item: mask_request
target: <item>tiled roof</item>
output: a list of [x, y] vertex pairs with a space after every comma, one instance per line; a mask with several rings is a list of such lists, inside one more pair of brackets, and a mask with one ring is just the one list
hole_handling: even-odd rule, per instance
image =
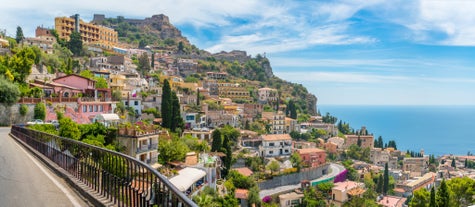
[[247, 199], [248, 197], [248, 190], [244, 189], [236, 189], [235, 192], [235, 198], [243, 199]]
[[252, 175], [253, 173], [253, 171], [246, 167], [244, 167], [240, 168], [232, 169], [238, 171], [239, 173], [247, 177]]
[[298, 154], [302, 154], [313, 153], [318, 152], [324, 152], [326, 151], [318, 148], [307, 148], [305, 149], [300, 149], [296, 150], [300, 153]]
[[261, 135], [264, 142], [265, 141], [269, 141], [286, 140], [290, 140], [292, 139], [289, 134], [269, 134], [267, 135]]

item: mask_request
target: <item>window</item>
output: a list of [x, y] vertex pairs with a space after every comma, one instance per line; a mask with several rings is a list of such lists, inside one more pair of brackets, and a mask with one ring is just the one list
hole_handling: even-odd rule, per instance
[[91, 104], [89, 107], [89, 112], [93, 112], [93, 106]]
[[273, 154], [273, 151], [269, 151], [269, 154]]
[[103, 105], [100, 105], [99, 108], [100, 112], [103, 112]]
[[274, 143], [269, 143], [269, 146], [274, 146]]
[[123, 105], [128, 106], [129, 105], [128, 101], [123, 102], [126, 103]]
[[97, 112], [98, 112], [98, 105], [95, 105], [94, 107], [94, 111]]
[[138, 103], [140, 102], [136, 101], [135, 100], [134, 105], [138, 106], [136, 105], [140, 105]]
[[85, 105], [83, 105], [83, 112], [87, 112], [87, 106]]

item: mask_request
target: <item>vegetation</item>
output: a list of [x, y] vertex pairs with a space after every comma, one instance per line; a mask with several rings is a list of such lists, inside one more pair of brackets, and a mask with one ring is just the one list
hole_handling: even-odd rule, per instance
[[10, 106], [16, 103], [20, 95], [20, 91], [17, 85], [16, 85], [0, 76], [0, 104], [4, 105], [5, 106]]
[[171, 128], [172, 120], [172, 94], [169, 82], [167, 79], [165, 79], [163, 84], [162, 91], [162, 99], [161, 108], [162, 122], [162, 126], [166, 128]]
[[408, 206], [413, 207], [442, 206], [446, 207], [467, 206], [475, 202], [475, 180], [467, 177], [460, 178], [453, 178], [449, 180], [443, 180], [440, 184], [436, 191], [433, 187], [430, 192], [423, 188], [418, 190], [414, 192], [414, 196]]
[[34, 119], [38, 119], [45, 120], [46, 114], [46, 107], [43, 103], [39, 102], [41, 103], [37, 103], [34, 108]]

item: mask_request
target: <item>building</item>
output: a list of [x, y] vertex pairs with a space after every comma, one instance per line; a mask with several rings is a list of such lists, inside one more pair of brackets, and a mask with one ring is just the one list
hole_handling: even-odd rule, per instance
[[285, 125], [284, 129], [285, 128], [284, 132], [286, 133], [290, 133], [290, 132], [294, 131], [298, 132], [300, 128], [299, 124], [298, 124], [297, 120], [291, 118], [285, 117]]
[[187, 196], [191, 197], [201, 189], [205, 184], [207, 176], [206, 175], [206, 171], [205, 171], [201, 169], [189, 167], [187, 167], [183, 169], [178, 171], [178, 175], [175, 176], [169, 179], [170, 182], [182, 192], [186, 194]]
[[324, 150], [316, 148], [308, 148], [304, 149], [297, 149], [296, 151], [300, 156], [302, 158], [302, 162], [303, 162], [305, 166], [310, 167], [317, 167], [326, 163], [326, 153]]
[[71, 17], [55, 17], [55, 28], [57, 32], [59, 37], [63, 39], [69, 40], [70, 36], [73, 31], [77, 31], [81, 33], [82, 40], [84, 43], [110, 50], [118, 44], [118, 33], [113, 29], [106, 27], [85, 22], [79, 19], [79, 15], [77, 14]]
[[109, 87], [110, 87], [112, 91], [123, 91], [126, 87], [126, 78], [124, 75], [118, 74], [110, 74], [109, 79]]
[[158, 149], [158, 143], [160, 131], [156, 129], [152, 126], [145, 126], [143, 125], [141, 126], [119, 127], [118, 132], [118, 140], [121, 145], [125, 146], [125, 154], [126, 154], [150, 165], [155, 168], [159, 167], [159, 164], [157, 163]]
[[298, 207], [302, 205], [303, 203], [304, 194], [302, 193], [291, 192], [289, 193], [279, 195], [279, 199], [280, 207]]
[[416, 177], [421, 176], [428, 172], [429, 170], [428, 165], [429, 160], [428, 157], [424, 157], [408, 158], [405, 157], [403, 160], [402, 170], [405, 171], [409, 171], [410, 173], [410, 177]]
[[185, 113], [183, 119], [184, 117], [185, 127], [187, 129], [193, 129], [198, 128], [200, 129], [205, 127], [206, 125], [206, 120], [207, 120], [206, 116], [199, 113]]
[[267, 135], [261, 135], [262, 144], [259, 148], [260, 154], [263, 157], [287, 156], [291, 155], [292, 151], [292, 139], [289, 134], [269, 134]]
[[237, 198], [240, 205], [238, 206], [243, 207], [248, 207], [248, 199], [249, 191], [246, 189], [241, 189], [237, 188], [235, 191], [235, 198]]
[[262, 88], [258, 89], [258, 99], [259, 103], [264, 104], [271, 102], [273, 102], [278, 101], [279, 97], [278, 91], [277, 89], [267, 88]]
[[407, 199], [403, 197], [391, 196], [385, 196], [380, 200], [379, 199], [378, 204], [382, 205], [384, 207], [403, 207]]
[[[282, 134], [286, 133], [285, 130], [285, 116], [283, 112], [281, 111], [277, 111], [279, 112], [262, 112], [262, 119], [267, 120], [268, 122], [271, 126], [269, 134]], [[286, 132], [289, 133], [291, 132]]]
[[413, 179], [408, 180], [403, 183], [399, 184], [397, 184], [395, 189], [396, 195], [401, 196], [407, 197], [411, 195], [412, 195], [413, 192], [422, 188], [424, 188], [428, 190], [433, 186], [434, 186], [436, 174], [437, 173], [429, 172], [420, 177], [417, 177]]
[[352, 145], [358, 145], [358, 140], [360, 140], [361, 144], [361, 148], [368, 148], [373, 149], [374, 145], [374, 139], [373, 135], [345, 135], [345, 139], [346, 139], [344, 146], [346, 148], [347, 148]]
[[380, 166], [385, 166], [386, 163], [388, 163], [388, 168], [392, 169], [396, 169], [397, 168], [397, 164], [398, 158], [392, 156], [389, 150], [378, 148], [372, 148], [370, 152], [370, 159], [373, 164]]
[[84, 93], [88, 90], [95, 90], [95, 85], [96, 81], [76, 74], [72, 74], [64, 76], [53, 79], [53, 82], [58, 83], [69, 86], [79, 89]]
[[332, 189], [332, 203], [339, 207], [341, 206], [351, 198], [351, 196], [358, 196], [363, 194], [364, 192], [364, 183], [361, 183], [347, 180], [347, 181], [335, 183], [333, 188]]
[[125, 106], [126, 107], [131, 107], [135, 112], [136, 116], [140, 116], [142, 113], [142, 107], [143, 109], [142, 103], [141, 105], [142, 99], [139, 97], [129, 97], [127, 98], [122, 100], [122, 102]]
[[207, 73], [207, 78], [210, 79], [226, 79], [228, 74], [225, 72], [207, 72], [206, 75]]
[[219, 97], [224, 98], [229, 98], [233, 100], [239, 100], [252, 101], [252, 96], [251, 98], [250, 93], [247, 88], [240, 86], [240, 84], [236, 83], [217, 83], [218, 89], [218, 93]]
[[195, 138], [197, 138], [203, 141], [204, 140], [208, 142], [209, 144], [212, 139], [211, 135], [213, 131], [207, 128], [194, 128], [191, 130], [186, 130], [182, 133], [185, 135], [189, 134], [190, 135]]

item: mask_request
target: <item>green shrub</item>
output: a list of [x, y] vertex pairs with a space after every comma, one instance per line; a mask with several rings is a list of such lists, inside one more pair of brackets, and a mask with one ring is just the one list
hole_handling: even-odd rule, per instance
[[22, 116], [25, 116], [27, 114], [28, 110], [28, 109], [27, 105], [23, 104], [21, 104], [20, 107], [19, 111]]
[[35, 105], [34, 112], [34, 119], [38, 119], [45, 120], [46, 114], [46, 108], [44, 104], [42, 103], [38, 103]]

